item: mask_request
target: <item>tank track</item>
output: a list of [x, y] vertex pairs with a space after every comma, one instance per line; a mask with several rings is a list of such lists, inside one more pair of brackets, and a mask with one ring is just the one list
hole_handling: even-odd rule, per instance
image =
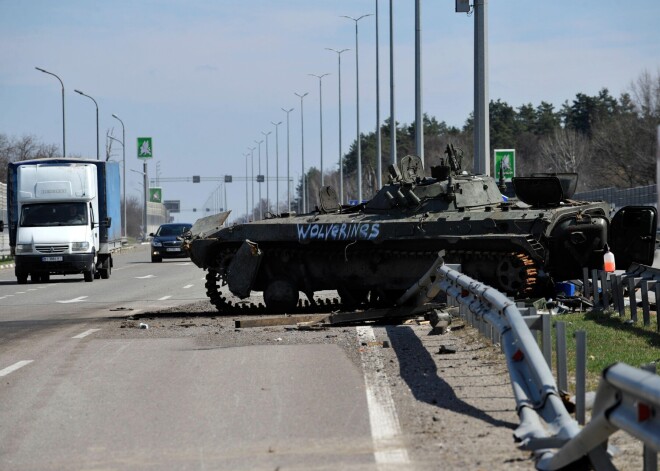
[[[498, 269], [496, 274], [501, 284], [511, 287], [516, 283], [517, 296], [528, 296], [536, 291], [538, 279], [538, 271], [537, 266], [533, 259], [523, 252], [502, 252], [447, 250], [444, 258], [450, 263], [455, 260], [468, 260], [475, 263], [498, 260]], [[279, 313], [269, 309], [265, 304], [239, 300], [229, 293], [225, 297], [220, 288], [226, 284], [223, 270], [208, 269], [205, 286], [207, 295], [210, 301], [221, 314], [228, 315], [255, 315], [274, 314]], [[342, 304], [340, 297], [332, 298], [299, 300], [295, 309], [288, 310], [286, 314], [305, 314], [335, 311], [354, 310], [354, 308]], [[360, 253], [361, 256], [371, 257], [377, 254], [387, 257], [395, 255], [403, 257], [414, 256], [427, 256], [431, 259], [437, 255], [437, 251], [404, 251], [371, 249]], [[278, 251], [286, 252], [289, 257], [302, 259], [304, 250], [295, 250], [290, 249], [274, 249]], [[237, 250], [227, 249], [220, 254], [219, 261], [229, 260]], [[514, 280], [508, 279], [513, 275], [519, 279]], [[344, 253], [338, 254], [333, 252], [334, 255], [343, 257]], [[377, 307], [374, 302], [374, 306], [365, 307]]]

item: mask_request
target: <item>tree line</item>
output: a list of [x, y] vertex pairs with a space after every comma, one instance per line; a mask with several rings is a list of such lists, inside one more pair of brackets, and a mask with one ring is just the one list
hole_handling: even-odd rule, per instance
[[[530, 103], [514, 107], [502, 100], [491, 100], [489, 107], [491, 149], [516, 148], [517, 175], [530, 175], [537, 172], [575, 172], [579, 174], [578, 191], [609, 187], [626, 188], [655, 184], [657, 127], [660, 123], [660, 70], [654, 74], [644, 70], [617, 99], [605, 87], [594, 95], [579, 93], [571, 100], [566, 100], [557, 110], [553, 104], [543, 101], [537, 105]], [[427, 114], [423, 118], [426, 171], [430, 176], [430, 167], [438, 164], [448, 142], [463, 150], [462, 169], [472, 171], [474, 120], [471, 114], [460, 129]], [[0, 133], [0, 181], [7, 182], [7, 163], [21, 160], [58, 157], [62, 153], [57, 145], [43, 143], [33, 136], [13, 137]], [[376, 132], [361, 134], [362, 180], [363, 196], [368, 198], [377, 191]], [[345, 194], [351, 199], [357, 199], [357, 148], [355, 139], [343, 157]], [[415, 124], [396, 123], [397, 158], [415, 153]], [[383, 181], [387, 181], [387, 170], [390, 163], [390, 123], [386, 120], [381, 127], [381, 165]], [[127, 202], [129, 234], [137, 234], [141, 218], [141, 200], [132, 196]], [[316, 203], [320, 182], [320, 169], [311, 166], [305, 173], [311, 210]], [[339, 190], [339, 168], [325, 171], [324, 183]], [[302, 178], [297, 184], [292, 209], [299, 212], [302, 193]], [[260, 202], [263, 213], [282, 211], [286, 208], [267, 208], [264, 200]], [[252, 210], [252, 219], [260, 213], [258, 206]], [[111, 148], [106, 148], [107, 155], [111, 155]]]

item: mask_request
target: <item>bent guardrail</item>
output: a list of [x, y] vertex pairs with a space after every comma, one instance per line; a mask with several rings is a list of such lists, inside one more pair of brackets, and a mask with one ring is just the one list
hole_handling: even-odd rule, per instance
[[[660, 421], [656, 421], [654, 410], [660, 406], [660, 377], [624, 364], [617, 364], [605, 370], [602, 384], [597, 394], [592, 420], [582, 429], [567, 411], [549, 366], [528, 326], [528, 321], [514, 302], [498, 291], [441, 263], [442, 251], [438, 259], [421, 280], [408, 290], [396, 303], [401, 304], [415, 297], [417, 303], [431, 302], [441, 291], [460, 305], [462, 310], [468, 310], [471, 317], [489, 324], [499, 333], [501, 346], [505, 356], [520, 422], [514, 433], [522, 448], [533, 452], [537, 459], [537, 468], [543, 470], [556, 470], [575, 463], [587, 455], [595, 469], [614, 469], [606, 446], [609, 435], [618, 429], [623, 429], [655, 450], [660, 450]], [[644, 414], [643, 421], [639, 421], [640, 413]]]

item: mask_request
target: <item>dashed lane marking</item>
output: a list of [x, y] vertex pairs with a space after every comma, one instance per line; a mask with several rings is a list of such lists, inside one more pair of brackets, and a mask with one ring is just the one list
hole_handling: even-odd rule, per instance
[[159, 301], [163, 301], [168, 299], [172, 297], [171, 295], [166, 295], [168, 296], [164, 296], [158, 299]]
[[84, 300], [89, 296], [82, 296], [68, 300], [61, 300], [55, 301], [58, 303], [66, 304], [71, 303], [84, 302]]
[[1, 370], [0, 371], [0, 377], [6, 376], [7, 375], [33, 362], [33, 360], [24, 360], [16, 363], [8, 367]]
[[135, 277], [137, 279], [144, 279], [155, 278], [155, 275], [151, 275], [150, 273], [150, 275]]
[[101, 329], [90, 329], [77, 335], [71, 338], [76, 339], [81, 339], [91, 334], [100, 330]]
[[183, 286], [183, 289], [188, 289], [194, 286], [193, 284], [190, 284]]

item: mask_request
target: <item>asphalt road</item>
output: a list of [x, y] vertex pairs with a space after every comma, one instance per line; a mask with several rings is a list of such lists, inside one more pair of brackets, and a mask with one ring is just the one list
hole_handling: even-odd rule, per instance
[[[219, 316], [204, 295], [204, 272], [185, 259], [150, 264], [147, 250], [143, 247], [117, 255], [111, 279], [85, 283], [81, 277], [53, 277], [49, 283], [17, 285], [11, 269], [0, 270], [0, 469], [23, 470], [97, 469], [220, 470], [389, 470], [474, 469], [485, 467], [493, 470], [534, 469], [529, 454], [516, 449], [510, 437], [518, 421], [507, 374], [496, 348], [480, 343], [478, 335], [467, 328], [441, 336], [429, 336], [429, 325], [339, 327], [316, 331], [301, 331], [285, 327], [234, 328], [233, 318]], [[440, 344], [456, 349], [456, 356], [437, 355]]]

